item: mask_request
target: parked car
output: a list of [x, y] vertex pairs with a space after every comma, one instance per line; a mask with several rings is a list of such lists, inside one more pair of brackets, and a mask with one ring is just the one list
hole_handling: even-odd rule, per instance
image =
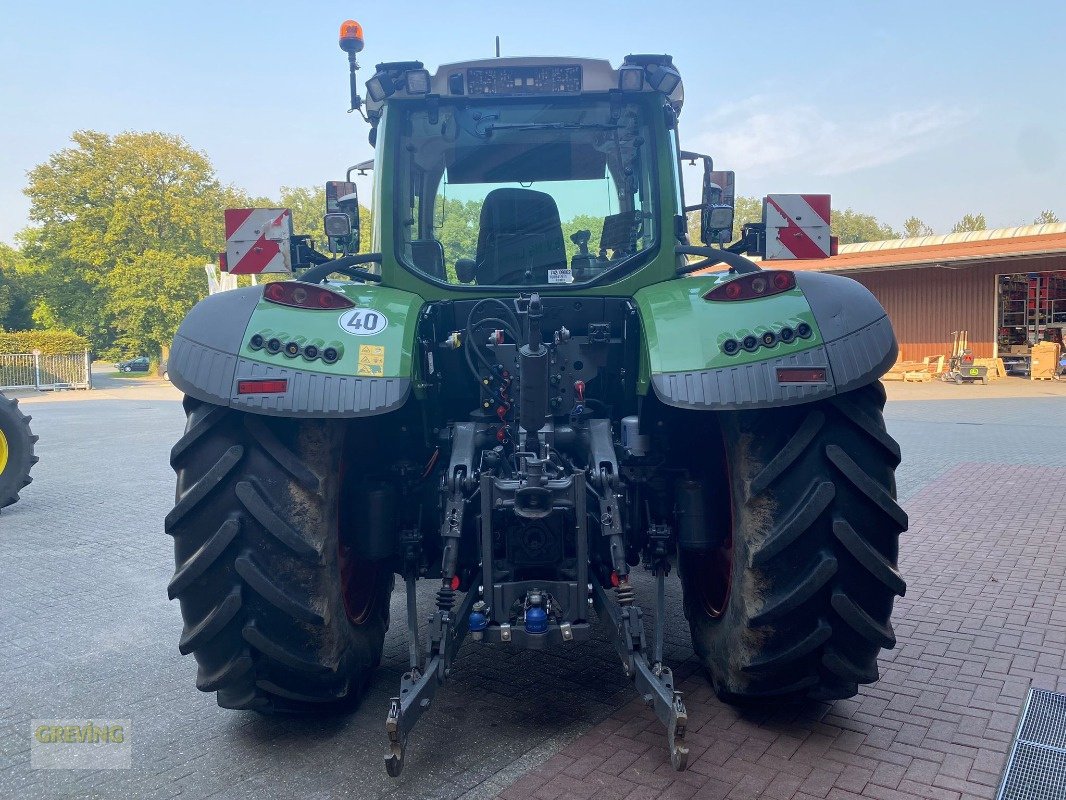
[[120, 371], [125, 373], [138, 372], [148, 372], [149, 368], [149, 358], [143, 356], [129, 360], [116, 363], [116, 368]]

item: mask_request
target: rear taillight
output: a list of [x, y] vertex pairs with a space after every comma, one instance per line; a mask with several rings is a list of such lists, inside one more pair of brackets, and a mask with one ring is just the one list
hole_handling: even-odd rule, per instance
[[712, 301], [734, 301], [754, 299], [781, 293], [796, 288], [795, 277], [792, 272], [781, 270], [773, 270], [741, 275], [733, 278], [719, 285], [704, 295], [704, 299]]
[[268, 284], [264, 290], [264, 299], [276, 304], [307, 309], [326, 310], [336, 310], [352, 308], [355, 304], [345, 296], [316, 285], [303, 283], [296, 281], [282, 281]]
[[285, 393], [287, 390], [287, 379], [262, 379], [258, 380], [244, 380], [238, 381], [238, 394], [242, 395], [247, 394], [272, 394]]

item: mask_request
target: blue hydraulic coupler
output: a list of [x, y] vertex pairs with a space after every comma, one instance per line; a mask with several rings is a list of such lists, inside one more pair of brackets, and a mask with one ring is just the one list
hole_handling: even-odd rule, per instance
[[486, 612], [487, 608], [484, 602], [475, 603], [468, 619], [468, 629], [475, 640], [482, 640], [484, 630], [488, 627], [489, 621]]
[[548, 631], [548, 615], [544, 609], [537, 607], [531, 607], [526, 611], [525, 618], [525, 629], [528, 634], [542, 634]]

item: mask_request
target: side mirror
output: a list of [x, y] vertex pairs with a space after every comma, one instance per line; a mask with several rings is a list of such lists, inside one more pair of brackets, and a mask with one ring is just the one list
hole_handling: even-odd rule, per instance
[[[360, 212], [357, 188], [354, 182], [344, 181], [328, 181], [326, 185], [326, 213], [324, 218], [325, 230], [328, 240], [330, 252], [347, 254], [358, 253], [360, 246]], [[346, 227], [341, 221], [342, 216], [348, 220]]]
[[475, 277], [476, 263], [473, 259], [458, 259], [455, 263], [455, 267], [456, 275], [459, 281], [464, 284], [468, 284], [473, 282]]
[[701, 239], [705, 245], [725, 245], [733, 239], [735, 192], [735, 173], [731, 171], [714, 171], [710, 159], [705, 159], [701, 216]]

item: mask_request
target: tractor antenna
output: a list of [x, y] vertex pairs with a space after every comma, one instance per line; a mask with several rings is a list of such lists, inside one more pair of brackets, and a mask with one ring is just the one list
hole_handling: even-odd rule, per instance
[[498, 34], [495, 38], [495, 58], [499, 58], [501, 54], [500, 45], [500, 37]]

